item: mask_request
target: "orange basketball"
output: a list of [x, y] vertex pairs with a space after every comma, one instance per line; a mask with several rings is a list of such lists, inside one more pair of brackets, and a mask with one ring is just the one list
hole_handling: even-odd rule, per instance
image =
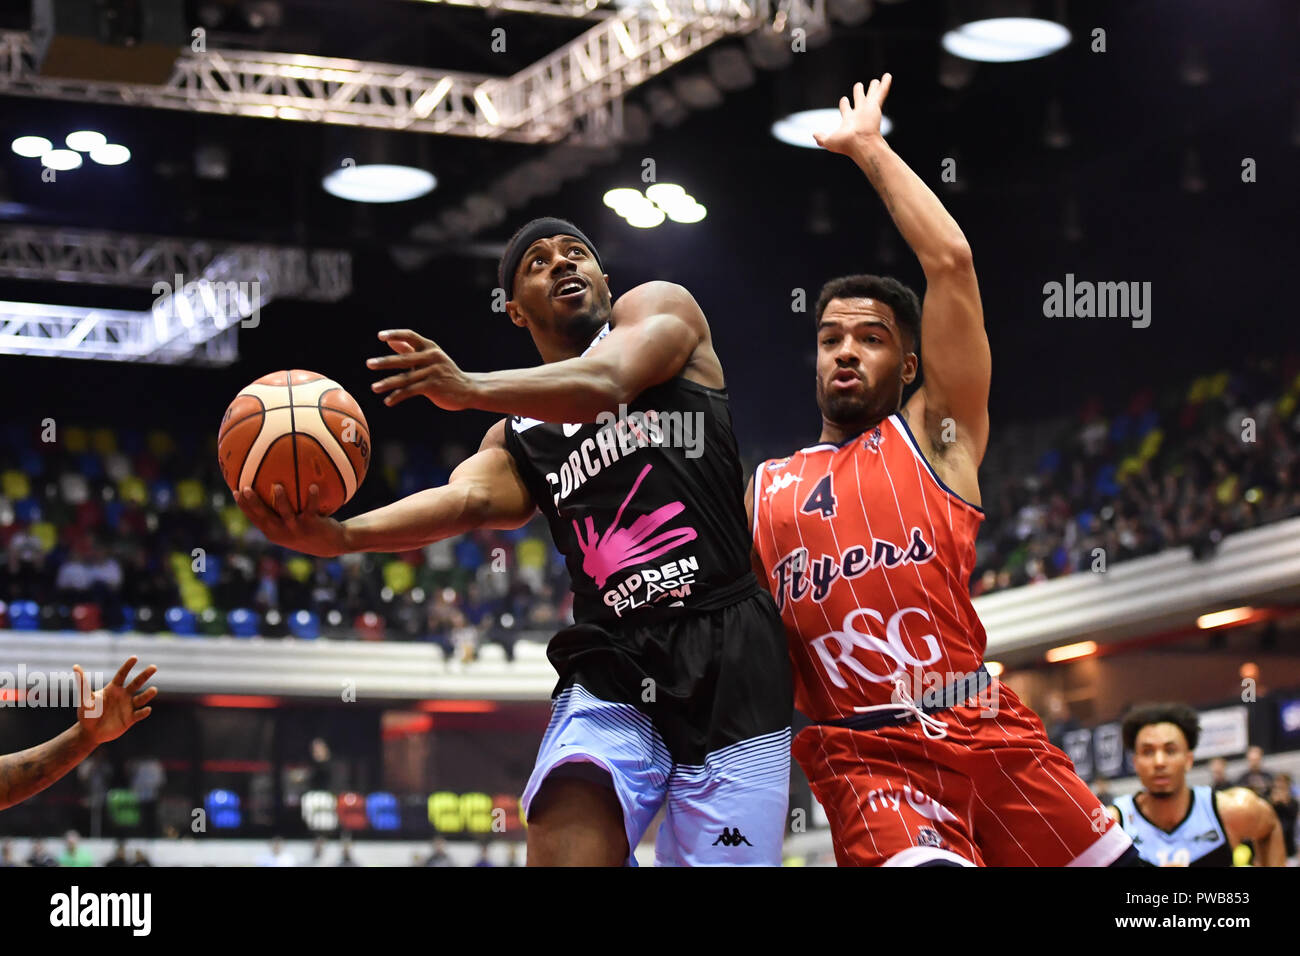
[[251, 486], [269, 504], [273, 502], [273, 485], [282, 484], [296, 512], [303, 510], [312, 484], [318, 485], [321, 513], [329, 515], [353, 497], [367, 471], [370, 453], [370, 439], [366, 419], [357, 402], [337, 383], [314, 372], [290, 369], [265, 375], [242, 390], [225, 411], [218, 437], [218, 457], [223, 476], [232, 491]]

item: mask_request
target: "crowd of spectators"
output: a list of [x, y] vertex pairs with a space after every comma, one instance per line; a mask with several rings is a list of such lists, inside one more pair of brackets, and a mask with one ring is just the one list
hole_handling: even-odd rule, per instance
[[[69, 427], [53, 442], [12, 425], [0, 452], [0, 627], [14, 625], [3, 610], [23, 600], [38, 603], [42, 629], [130, 628], [144, 633], [169, 629], [166, 610], [180, 605], [200, 618], [199, 633], [228, 633], [227, 613], [240, 607], [257, 616], [259, 633], [272, 638], [290, 633], [288, 617], [306, 611], [318, 618], [324, 635], [433, 641], [454, 657], [471, 660], [483, 640], [511, 647], [519, 632], [551, 632], [571, 619], [567, 574], [540, 515], [517, 531], [478, 531], [399, 555], [353, 554], [330, 560], [308, 558], [269, 545], [232, 502], [217, 470], [213, 438]], [[1113, 403], [1092, 399], [1075, 417], [1043, 424], [998, 423], [981, 470], [985, 518], [971, 584], [975, 596], [1103, 566], [1184, 544], [1209, 554], [1224, 534], [1300, 514], [1300, 413], [1300, 364], [1293, 358], [1257, 360], [1238, 371], [1209, 375], [1160, 394], [1142, 388]], [[362, 492], [374, 506], [444, 481], [462, 450], [444, 447], [440, 461], [417, 446], [381, 445]], [[93, 608], [84, 621], [78, 606]]]

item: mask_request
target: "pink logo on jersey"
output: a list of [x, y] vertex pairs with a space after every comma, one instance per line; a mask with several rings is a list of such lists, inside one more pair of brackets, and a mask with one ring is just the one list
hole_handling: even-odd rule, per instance
[[576, 521], [572, 522], [579, 546], [583, 554], [583, 571], [595, 580], [597, 587], [603, 587], [609, 578], [620, 570], [652, 559], [698, 537], [695, 529], [687, 527], [648, 537], [684, 510], [682, 502], [672, 502], [636, 519], [628, 528], [620, 528], [619, 523], [624, 511], [635, 495], [640, 485], [653, 466], [645, 465], [608, 529], [598, 538], [592, 517], [585, 518], [586, 539]]

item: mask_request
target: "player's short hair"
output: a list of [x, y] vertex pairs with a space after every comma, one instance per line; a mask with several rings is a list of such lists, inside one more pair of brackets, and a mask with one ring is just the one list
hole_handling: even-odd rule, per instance
[[1149, 725], [1163, 723], [1171, 723], [1179, 727], [1187, 742], [1189, 750], [1194, 751], [1199, 740], [1200, 725], [1198, 712], [1183, 703], [1149, 703], [1133, 707], [1124, 717], [1122, 725], [1122, 737], [1125, 748], [1131, 751], [1135, 749], [1137, 736], [1141, 729]]
[[833, 299], [873, 298], [883, 303], [891, 308], [900, 327], [911, 341], [903, 343], [913, 352], [919, 354], [920, 344], [921, 306], [916, 293], [895, 278], [864, 274], [839, 277], [828, 281], [822, 288], [816, 303], [815, 316], [815, 327], [819, 327], [826, 308]]

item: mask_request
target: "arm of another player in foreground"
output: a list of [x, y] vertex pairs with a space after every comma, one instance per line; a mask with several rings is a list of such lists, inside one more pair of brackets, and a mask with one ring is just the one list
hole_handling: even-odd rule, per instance
[[1237, 787], [1217, 792], [1215, 796], [1217, 807], [1234, 845], [1243, 840], [1251, 840], [1255, 845], [1254, 865], [1266, 867], [1281, 867], [1286, 865], [1284, 838], [1280, 821], [1271, 805], [1248, 788]]
[[98, 692], [92, 692], [87, 678], [79, 666], [73, 665], [80, 685], [78, 700], [78, 723], [50, 740], [22, 751], [0, 756], [0, 810], [4, 810], [46, 789], [73, 769], [101, 744], [115, 739], [152, 712], [148, 704], [157, 694], [157, 687], [140, 690], [158, 669], [151, 665], [134, 678], [128, 686], [124, 681], [139, 659], [131, 657], [122, 666], [109, 684]]
[[516, 528], [526, 523], [537, 509], [505, 445], [505, 420], [488, 430], [478, 452], [458, 465], [445, 486], [423, 490], [393, 503], [342, 522], [316, 514], [316, 496], [313, 491], [302, 514], [294, 514], [281, 486], [276, 485], [274, 511], [249, 488], [238, 500], [242, 509], [271, 542], [305, 553], [328, 558], [351, 552], [394, 552], [410, 550], [477, 528]]
[[603, 412], [617, 412], [619, 404], [630, 402], [645, 389], [681, 374], [702, 342], [708, 342], [709, 330], [701, 309], [686, 289], [671, 282], [648, 282], [620, 296], [613, 308], [610, 333], [588, 354], [531, 368], [478, 373], [462, 372], [436, 344], [407, 329], [381, 333], [381, 338], [401, 354], [368, 361], [369, 368], [410, 370], [376, 382], [375, 391], [393, 391], [385, 403], [391, 405], [421, 393], [441, 407], [452, 410], [472, 408], [556, 422], [592, 422]]
[[[880, 134], [881, 109], [893, 80], [889, 73], [864, 92], [860, 83], [854, 86], [854, 103], [840, 99], [841, 125], [835, 132], [817, 139], [823, 147], [850, 157], [862, 169], [883, 201], [899, 231], [920, 262], [926, 278], [921, 327], [921, 353], [924, 384], [908, 402], [909, 420], [917, 421], [940, 457], [948, 454], [953, 443], [966, 450], [977, 469], [986, 448], [988, 435], [988, 397], [991, 379], [991, 357], [970, 247], [960, 227], [925, 183], [903, 162]], [[946, 419], [956, 427], [945, 431]]]

